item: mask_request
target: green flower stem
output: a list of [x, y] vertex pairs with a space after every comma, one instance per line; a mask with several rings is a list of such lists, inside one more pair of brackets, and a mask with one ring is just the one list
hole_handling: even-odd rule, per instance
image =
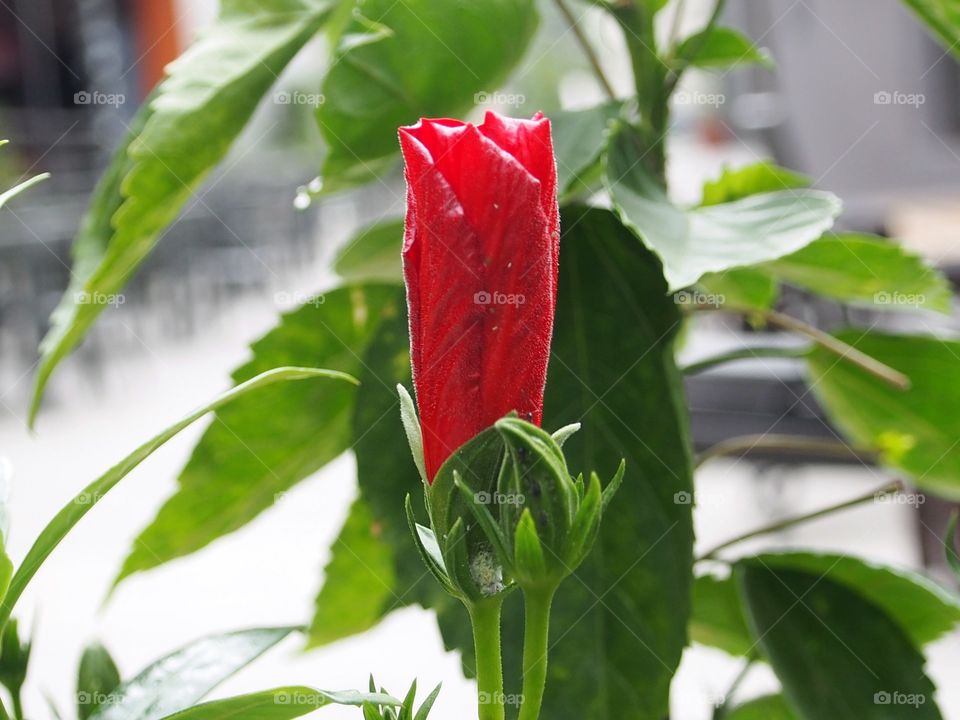
[[478, 710], [479, 720], [504, 720], [505, 716], [501, 648], [501, 629], [500, 625], [502, 598], [497, 597], [467, 604], [473, 628], [478, 689]]
[[522, 704], [519, 715], [519, 720], [538, 720], [546, 683], [550, 615], [552, 602], [557, 586], [550, 586], [540, 589], [528, 589], [524, 590], [525, 614], [525, 629], [523, 659], [523, 669]]

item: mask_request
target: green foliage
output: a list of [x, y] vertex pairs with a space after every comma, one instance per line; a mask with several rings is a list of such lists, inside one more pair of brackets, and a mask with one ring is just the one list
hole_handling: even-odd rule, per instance
[[819, 720], [827, 717], [837, 720], [891, 720], [902, 718], [938, 720], [942, 718], [936, 704], [933, 685], [924, 673], [924, 659], [900, 626], [879, 607], [840, 583], [813, 573], [768, 567], [760, 561], [741, 563], [737, 570], [754, 635], [782, 684], [785, 698], [803, 720]]
[[224, 0], [218, 20], [168, 69], [168, 75], [142, 109], [94, 193], [74, 245], [74, 265], [70, 285], [51, 319], [52, 327], [41, 346], [42, 356], [36, 379], [31, 417], [35, 416], [45, 384], [58, 363], [78, 344], [106, 304], [98, 299], [116, 296], [152, 249], [163, 229], [171, 222], [208, 173], [221, 160], [279, 74], [321, 26], [333, 4], [332, 0], [269, 0], [253, 3], [243, 0]]
[[732, 655], [747, 655], [757, 652], [755, 640], [751, 637], [735, 578], [729, 577], [723, 579], [710, 575], [703, 575], [696, 578], [693, 588], [693, 610], [690, 622], [690, 636], [692, 640], [701, 644], [721, 649]]
[[[179, 479], [179, 490], [165, 502], [152, 523], [142, 531], [124, 563], [118, 580], [200, 549], [221, 536], [239, 528], [272, 505], [282, 494], [349, 448], [352, 441], [350, 421], [356, 389], [350, 385], [310, 381], [296, 388], [278, 387], [268, 393], [237, 402], [219, 412], [198, 443]], [[358, 377], [363, 369], [359, 357], [384, 314], [396, 311], [395, 289], [382, 286], [349, 286], [318, 296], [282, 318], [279, 325], [251, 345], [252, 359], [233, 373], [233, 380], [238, 383], [280, 362], [320, 363]]]
[[685, 65], [703, 68], [723, 68], [748, 64], [756, 64], [772, 68], [773, 62], [767, 52], [755, 46], [751, 40], [738, 31], [727, 27], [711, 27], [693, 35], [685, 40], [676, 51], [676, 60]]
[[707, 272], [717, 272], [770, 260], [790, 254], [815, 240], [831, 227], [841, 205], [835, 196], [819, 191], [803, 189], [756, 194], [739, 200], [686, 210], [671, 202], [663, 189], [639, 160], [644, 154], [637, 135], [625, 124], [612, 138], [607, 161], [607, 180], [615, 208], [620, 218], [661, 260], [670, 291], [679, 290], [696, 282]]
[[954, 0], [904, 0], [905, 4], [913, 10], [930, 28], [950, 53], [959, 54], [958, 47], [960, 43], [960, 8]]
[[590, 192], [599, 186], [602, 173], [601, 159], [607, 142], [607, 132], [622, 111], [624, 103], [612, 101], [584, 110], [554, 112], [550, 114], [554, 150], [557, 160], [558, 191], [561, 198], [579, 196]]
[[749, 701], [732, 709], [717, 720], [799, 720], [798, 716], [790, 708], [782, 695], [767, 695]]
[[330, 692], [303, 686], [289, 686], [200, 704], [166, 716], [165, 720], [223, 720], [227, 718], [242, 718], [246, 720], [287, 720], [305, 715], [325, 706], [342, 705], [360, 707], [370, 704], [389, 706], [400, 704], [393, 697], [380, 693], [362, 693], [355, 691]]
[[119, 671], [112, 657], [102, 644], [95, 642], [85, 648], [80, 660], [77, 682], [77, 709], [79, 720], [85, 720], [97, 710], [99, 706], [108, 702], [110, 694], [120, 685], [121, 679]]
[[[279, 627], [275, 628], [260, 628], [210, 636], [195, 642], [168, 655], [147, 667], [132, 679], [124, 682], [111, 691], [109, 703], [101, 706], [90, 716], [91, 720], [158, 720], [190, 707], [222, 682], [233, 675], [290, 634], [295, 628]], [[229, 717], [222, 714], [213, 716], [198, 715], [189, 717]]]
[[523, 54], [539, 21], [533, 0], [461, 0], [455, 3], [426, 0], [359, 0], [356, 13], [342, 33], [333, 64], [322, 85], [326, 101], [317, 111], [318, 123], [329, 150], [322, 169], [323, 189], [329, 191], [372, 180], [391, 164], [398, 151], [396, 128], [414, 123], [421, 117], [456, 117], [472, 107], [481, 93], [493, 93]]
[[396, 282], [401, 276], [401, 258], [400, 249], [404, 232], [403, 221], [386, 221], [365, 227], [338, 252], [333, 266], [338, 275], [348, 282], [369, 282], [373, 281]]
[[837, 333], [837, 337], [909, 377], [912, 386], [906, 390], [899, 390], [819, 347], [812, 351], [808, 359], [812, 388], [832, 418], [857, 445], [878, 451], [883, 462], [908, 474], [919, 487], [952, 499], [960, 499], [960, 447], [956, 442], [960, 429], [956, 408], [960, 402], [960, 342], [924, 336], [907, 336], [851, 329]]

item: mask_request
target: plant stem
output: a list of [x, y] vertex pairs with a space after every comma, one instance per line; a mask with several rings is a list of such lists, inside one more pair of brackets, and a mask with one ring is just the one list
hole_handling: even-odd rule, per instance
[[839, 440], [824, 438], [765, 434], [767, 435], [750, 435], [735, 437], [719, 442], [698, 455], [695, 462], [697, 468], [716, 458], [744, 454], [753, 450], [779, 450], [792, 452], [828, 454], [833, 456], [866, 459], [871, 459], [872, 455], [868, 453], [860, 453]]
[[826, 332], [792, 316], [773, 310], [761, 310], [732, 306], [696, 305], [692, 309], [701, 312], [709, 312], [720, 311], [737, 313], [762, 319], [772, 325], [804, 335], [823, 348], [900, 390], [910, 389], [910, 379], [904, 374], [890, 367]]
[[875, 499], [880, 496], [885, 496], [900, 491], [904, 485], [899, 481], [893, 481], [871, 492], [837, 504], [809, 513], [775, 522], [735, 537], [713, 548], [699, 557], [697, 561], [715, 559], [718, 553], [727, 548], [744, 541], [799, 525], [837, 512], [857, 506]]
[[723, 698], [721, 703], [714, 711], [713, 716], [713, 720], [723, 720], [726, 716], [732, 699], [752, 668], [755, 661], [754, 657], [751, 656], [746, 658], [745, 662], [743, 667], [734, 679]]
[[478, 712], [479, 720], [504, 720], [505, 716], [501, 648], [501, 630], [500, 626], [502, 599], [498, 597], [468, 604], [473, 630], [478, 688]]
[[567, 4], [565, 0], [555, 0], [555, 3], [567, 22], [591, 67], [597, 79], [607, 95], [612, 100], [616, 100], [616, 94], [611, 84], [604, 73], [598, 57], [594, 49], [580, 27], [577, 19]]
[[[713, 29], [716, 25], [725, 8], [726, 0], [717, 0], [710, 17], [702, 32], [701, 39], [690, 56], [694, 58], [699, 54], [708, 39], [709, 31]], [[681, 78], [690, 65], [690, 60], [688, 59], [681, 64], [673, 69], [665, 82], [665, 96], [667, 101], [675, 90]], [[673, 46], [670, 50], [672, 56], [676, 49]]]
[[538, 720], [546, 683], [550, 615], [552, 602], [557, 586], [551, 586], [541, 589], [524, 590], [525, 616], [525, 628], [523, 658], [523, 700], [519, 715], [519, 720]]
[[719, 354], [691, 364], [683, 368], [682, 372], [687, 375], [697, 374], [723, 364], [743, 359], [768, 358], [787, 358], [794, 359], [803, 357], [807, 352], [805, 348], [767, 347], [748, 347]]

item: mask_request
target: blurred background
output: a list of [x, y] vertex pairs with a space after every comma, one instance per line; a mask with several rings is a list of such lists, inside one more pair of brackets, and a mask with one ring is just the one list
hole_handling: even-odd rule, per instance
[[[0, 136], [12, 140], [0, 153], [0, 188], [45, 170], [53, 177], [0, 211], [0, 456], [13, 467], [11, 555], [16, 559], [62, 503], [141, 441], [228, 386], [228, 372], [246, 358], [246, 345], [271, 327], [277, 314], [337, 281], [327, 268], [337, 248], [361, 225], [403, 212], [401, 177], [312, 203], [300, 189], [316, 177], [323, 151], [309, 105], [289, 103], [289, 92], [319, 93], [322, 39], [297, 59], [216, 174], [205, 183], [141, 270], [54, 379], [34, 435], [26, 430], [26, 406], [41, 338], [70, 274], [69, 248], [89, 194], [140, 102], [217, 9], [215, 0], [0, 0]], [[960, 222], [960, 67], [895, 0], [730, 0], [726, 18], [771, 52], [778, 68], [689, 75], [676, 98], [669, 172], [678, 200], [696, 202], [703, 181], [729, 166], [770, 158], [805, 174], [846, 201], [841, 227], [893, 236], [957, 278]], [[329, 548], [355, 492], [352, 456], [342, 458], [285, 496], [249, 526], [192, 556], [128, 580], [104, 601], [129, 543], [175, 486], [175, 479], [202, 428], [195, 428], [168, 444], [104, 501], [47, 563], [24, 601], [25, 624], [35, 626], [34, 669], [27, 696], [30, 717], [50, 717], [47, 698], [71, 716], [75, 669], [83, 644], [99, 637], [115, 655], [125, 676], [175, 647], [212, 631], [264, 624], [300, 623], [309, 617]], [[433, 621], [424, 611], [404, 608], [369, 634], [305, 654], [293, 638], [223, 687], [218, 694], [298, 682], [333, 689], [365, 686], [368, 670], [397, 694], [417, 675], [425, 688], [443, 680], [438, 717], [469, 717], [474, 703], [455, 656], [444, 652]], [[702, 549], [765, 522], [857, 495], [892, 479], [888, 472], [857, 460], [755, 453], [743, 459], [713, 463], [698, 475], [697, 544]], [[794, 360], [762, 360], [706, 373], [687, 381], [697, 449], [729, 437], [769, 432], [833, 437]], [[939, 536], [950, 508], [931, 497], [912, 495], [913, 502], [867, 506], [765, 539], [761, 545], [826, 548], [926, 570], [946, 583]], [[544, 2], [540, 33], [524, 64], [501, 93], [485, 94], [479, 107], [527, 117], [538, 110], [585, 108], [604, 99], [563, 20]], [[720, 652], [695, 646], [687, 651], [674, 690], [674, 720], [706, 720], [739, 666]], [[893, 322], [902, 330], [955, 334], [956, 319], [922, 313], [872, 317], [794, 292], [786, 297], [787, 311], [815, 324]], [[605, 69], [619, 91], [629, 93], [630, 79], [618, 32], [600, 13], [585, 6], [575, 8], [581, 28], [600, 48]], [[960, 634], [930, 648], [930, 668], [946, 716], [960, 719]], [[682, 352], [690, 359], [741, 346], [752, 328], [713, 316], [694, 327]], [[705, 21], [706, 3], [689, 0], [683, 22], [693, 31]], [[760, 671], [752, 676], [747, 693], [775, 684]], [[354, 711], [330, 709], [325, 717], [354, 717]]]

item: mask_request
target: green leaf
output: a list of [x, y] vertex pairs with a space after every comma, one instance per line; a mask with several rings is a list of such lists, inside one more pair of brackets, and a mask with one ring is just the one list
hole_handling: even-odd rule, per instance
[[924, 659], [900, 626], [880, 608], [849, 588], [819, 574], [766, 567], [761, 561], [740, 563], [737, 569], [753, 632], [780, 681], [786, 698], [804, 720], [891, 720], [902, 718], [938, 720], [942, 718], [935, 701], [935, 688], [924, 673]]
[[317, 647], [368, 630], [379, 622], [394, 599], [396, 583], [393, 552], [390, 546], [381, 540], [381, 532], [365, 502], [358, 498], [352, 505], [345, 523], [332, 548], [332, 556], [324, 571], [324, 582], [315, 602], [315, 610], [308, 634], [308, 647]]
[[[396, 135], [397, 127], [414, 123], [421, 117], [460, 117], [485, 93], [494, 93], [523, 54], [539, 21], [533, 0], [460, 0], [454, 4], [427, 0], [360, 0], [354, 17], [344, 31], [322, 88], [326, 102], [317, 109], [317, 120], [329, 150], [321, 172], [325, 192], [368, 181], [385, 170], [399, 150]], [[369, 33], [371, 21], [376, 23], [375, 33]]]
[[733, 169], [726, 166], [718, 179], [706, 182], [703, 189], [702, 206], [708, 206], [731, 202], [749, 197], [756, 194], [810, 187], [810, 179], [767, 161], [763, 161]]
[[209, 172], [221, 160], [279, 74], [320, 27], [333, 5], [333, 0], [224, 0], [219, 17], [178, 60], [168, 66], [168, 75], [149, 100], [95, 192], [77, 238], [72, 282], [51, 319], [53, 326], [41, 345], [42, 357], [38, 371], [30, 417], [35, 416], [44, 387], [55, 367], [81, 340], [98, 315], [117, 294], [153, 248], [159, 236]]
[[400, 405], [401, 419], [413, 460], [423, 482], [428, 485], [428, 480], [426, 475], [422, 433], [414, 401], [403, 384], [398, 384], [397, 389]]
[[718, 307], [728, 305], [736, 307], [763, 310], [771, 308], [778, 298], [779, 290], [776, 279], [763, 270], [763, 266], [749, 268], [737, 268], [717, 273], [708, 273], [701, 278], [698, 284], [704, 291], [705, 296], [700, 298], [683, 295], [678, 297], [698, 301], [698, 304], [705, 304]]
[[828, 234], [790, 255], [762, 266], [762, 270], [780, 280], [838, 300], [875, 306], [890, 310], [924, 308], [949, 313], [952, 294], [948, 281], [941, 273], [927, 264], [922, 257], [906, 250], [894, 242], [879, 237], [862, 234]]
[[82, 654], [78, 670], [77, 691], [77, 709], [80, 720], [86, 720], [101, 705], [110, 701], [109, 695], [120, 685], [121, 680], [119, 671], [108, 651], [99, 643], [95, 642], [87, 646]]
[[362, 693], [355, 691], [330, 692], [302, 686], [290, 686], [204, 703], [167, 716], [165, 720], [225, 720], [231, 718], [241, 718], [245, 720], [286, 720], [302, 716], [328, 705], [362, 706], [368, 703], [393, 706], [400, 705], [396, 699], [381, 693]]
[[[7, 620], [16, 602], [36, 572], [50, 554], [83, 516], [126, 476], [157, 449], [207, 413], [221, 409], [246, 396], [278, 383], [313, 379], [334, 380], [356, 383], [354, 378], [342, 372], [304, 367], [279, 367], [261, 373], [228, 391], [147, 441], [89, 485], [63, 507], [44, 529], [31, 547], [10, 583], [10, 589], [0, 609], [0, 626]], [[262, 408], [262, 397], [254, 403]]]
[[[267, 396], [241, 401], [219, 412], [196, 446], [178, 481], [180, 486], [133, 545], [117, 580], [201, 549], [223, 535], [233, 532], [273, 505], [279, 496], [351, 447], [350, 421], [356, 390], [352, 386], [315, 381], [292, 387], [276, 387]], [[273, 365], [290, 363], [319, 364], [359, 376], [362, 369], [360, 356], [384, 314], [398, 312], [395, 287], [370, 285], [339, 288], [307, 302], [303, 307], [283, 316], [279, 324], [251, 346], [253, 358], [233, 373], [233, 381], [239, 383]]]
[[703, 68], [721, 68], [749, 64], [757, 64], [772, 68], [773, 63], [768, 53], [764, 50], [755, 46], [751, 40], [740, 32], [728, 27], [713, 27], [690, 36], [681, 43], [676, 53], [676, 60], [685, 65]]
[[622, 111], [623, 102], [613, 101], [583, 110], [552, 112], [550, 116], [553, 144], [557, 161], [558, 193], [562, 198], [588, 193], [598, 184], [602, 174], [601, 157], [607, 142], [607, 130]]
[[[763, 554], [747, 560], [777, 570], [794, 570], [807, 572], [843, 585], [884, 611], [909, 637], [918, 647], [934, 641], [951, 632], [960, 621], [960, 600], [932, 581], [920, 574], [875, 563], [867, 560], [845, 555], [791, 551]], [[734, 577], [720, 579], [710, 576], [698, 577], [694, 587], [694, 613], [691, 622], [691, 637], [700, 643], [719, 648], [733, 655], [746, 655], [757, 647], [745, 623], [745, 613]]]
[[0, 209], [2, 209], [10, 200], [25, 191], [50, 177], [50, 173], [43, 173], [30, 178], [3, 192], [0, 192]]
[[897, 335], [851, 329], [836, 333], [837, 337], [883, 363], [907, 375], [912, 383], [908, 390], [899, 390], [819, 347], [814, 348], [808, 358], [811, 386], [830, 417], [856, 445], [876, 450], [884, 463], [908, 474], [917, 486], [951, 499], [960, 499], [960, 415], [955, 411], [960, 403], [960, 342], [923, 336]]
[[614, 136], [608, 154], [607, 179], [615, 208], [622, 222], [662, 259], [669, 292], [695, 284], [707, 272], [717, 272], [770, 260], [792, 253], [821, 236], [829, 228], [840, 211], [840, 202], [833, 194], [804, 189], [765, 193], [726, 203], [685, 210], [672, 203], [663, 190], [637, 159], [642, 156], [635, 133], [624, 125]]
[[[611, 477], [624, 457], [627, 471], [615, 501], [606, 509], [594, 550], [556, 596], [551, 631], [551, 651], [543, 716], [555, 720], [661, 720], [667, 713], [670, 681], [684, 648], [691, 601], [693, 536], [691, 505], [674, 503], [675, 493], [692, 491], [692, 477], [687, 417], [680, 376], [673, 357], [673, 340], [681, 325], [679, 310], [668, 295], [657, 259], [641, 247], [609, 211], [573, 208], [562, 217], [561, 270], [552, 358], [546, 390], [545, 428], [557, 428], [575, 420], [582, 422], [582, 430], [565, 441], [564, 450], [572, 471], [595, 469], [602, 476]], [[505, 618], [506, 671], [519, 673], [521, 621], [518, 614]], [[603, 353], [614, 337], [618, 351]]]
[[403, 220], [378, 223], [364, 228], [339, 251], [334, 262], [334, 270], [343, 278], [351, 282], [368, 281], [401, 282], [402, 278], [401, 267], [401, 249], [404, 230]]
[[191, 706], [220, 684], [286, 637], [295, 628], [280, 627], [252, 629], [211, 636], [195, 642], [153, 663], [132, 679], [121, 684], [110, 695], [110, 702], [102, 706], [91, 716], [91, 720], [158, 720]]
[[750, 634], [736, 582], [732, 576], [722, 579], [709, 575], [704, 575], [696, 578], [693, 591], [693, 612], [690, 622], [690, 635], [692, 640], [701, 644], [721, 649], [732, 655], [745, 656], [756, 650], [756, 644]]
[[929, 27], [947, 49], [956, 55], [960, 55], [960, 8], [954, 0], [904, 0], [907, 6], [911, 8]]
[[732, 709], [722, 716], [722, 720], [799, 720], [798, 716], [791, 709], [782, 695], [768, 695], [751, 700]]

